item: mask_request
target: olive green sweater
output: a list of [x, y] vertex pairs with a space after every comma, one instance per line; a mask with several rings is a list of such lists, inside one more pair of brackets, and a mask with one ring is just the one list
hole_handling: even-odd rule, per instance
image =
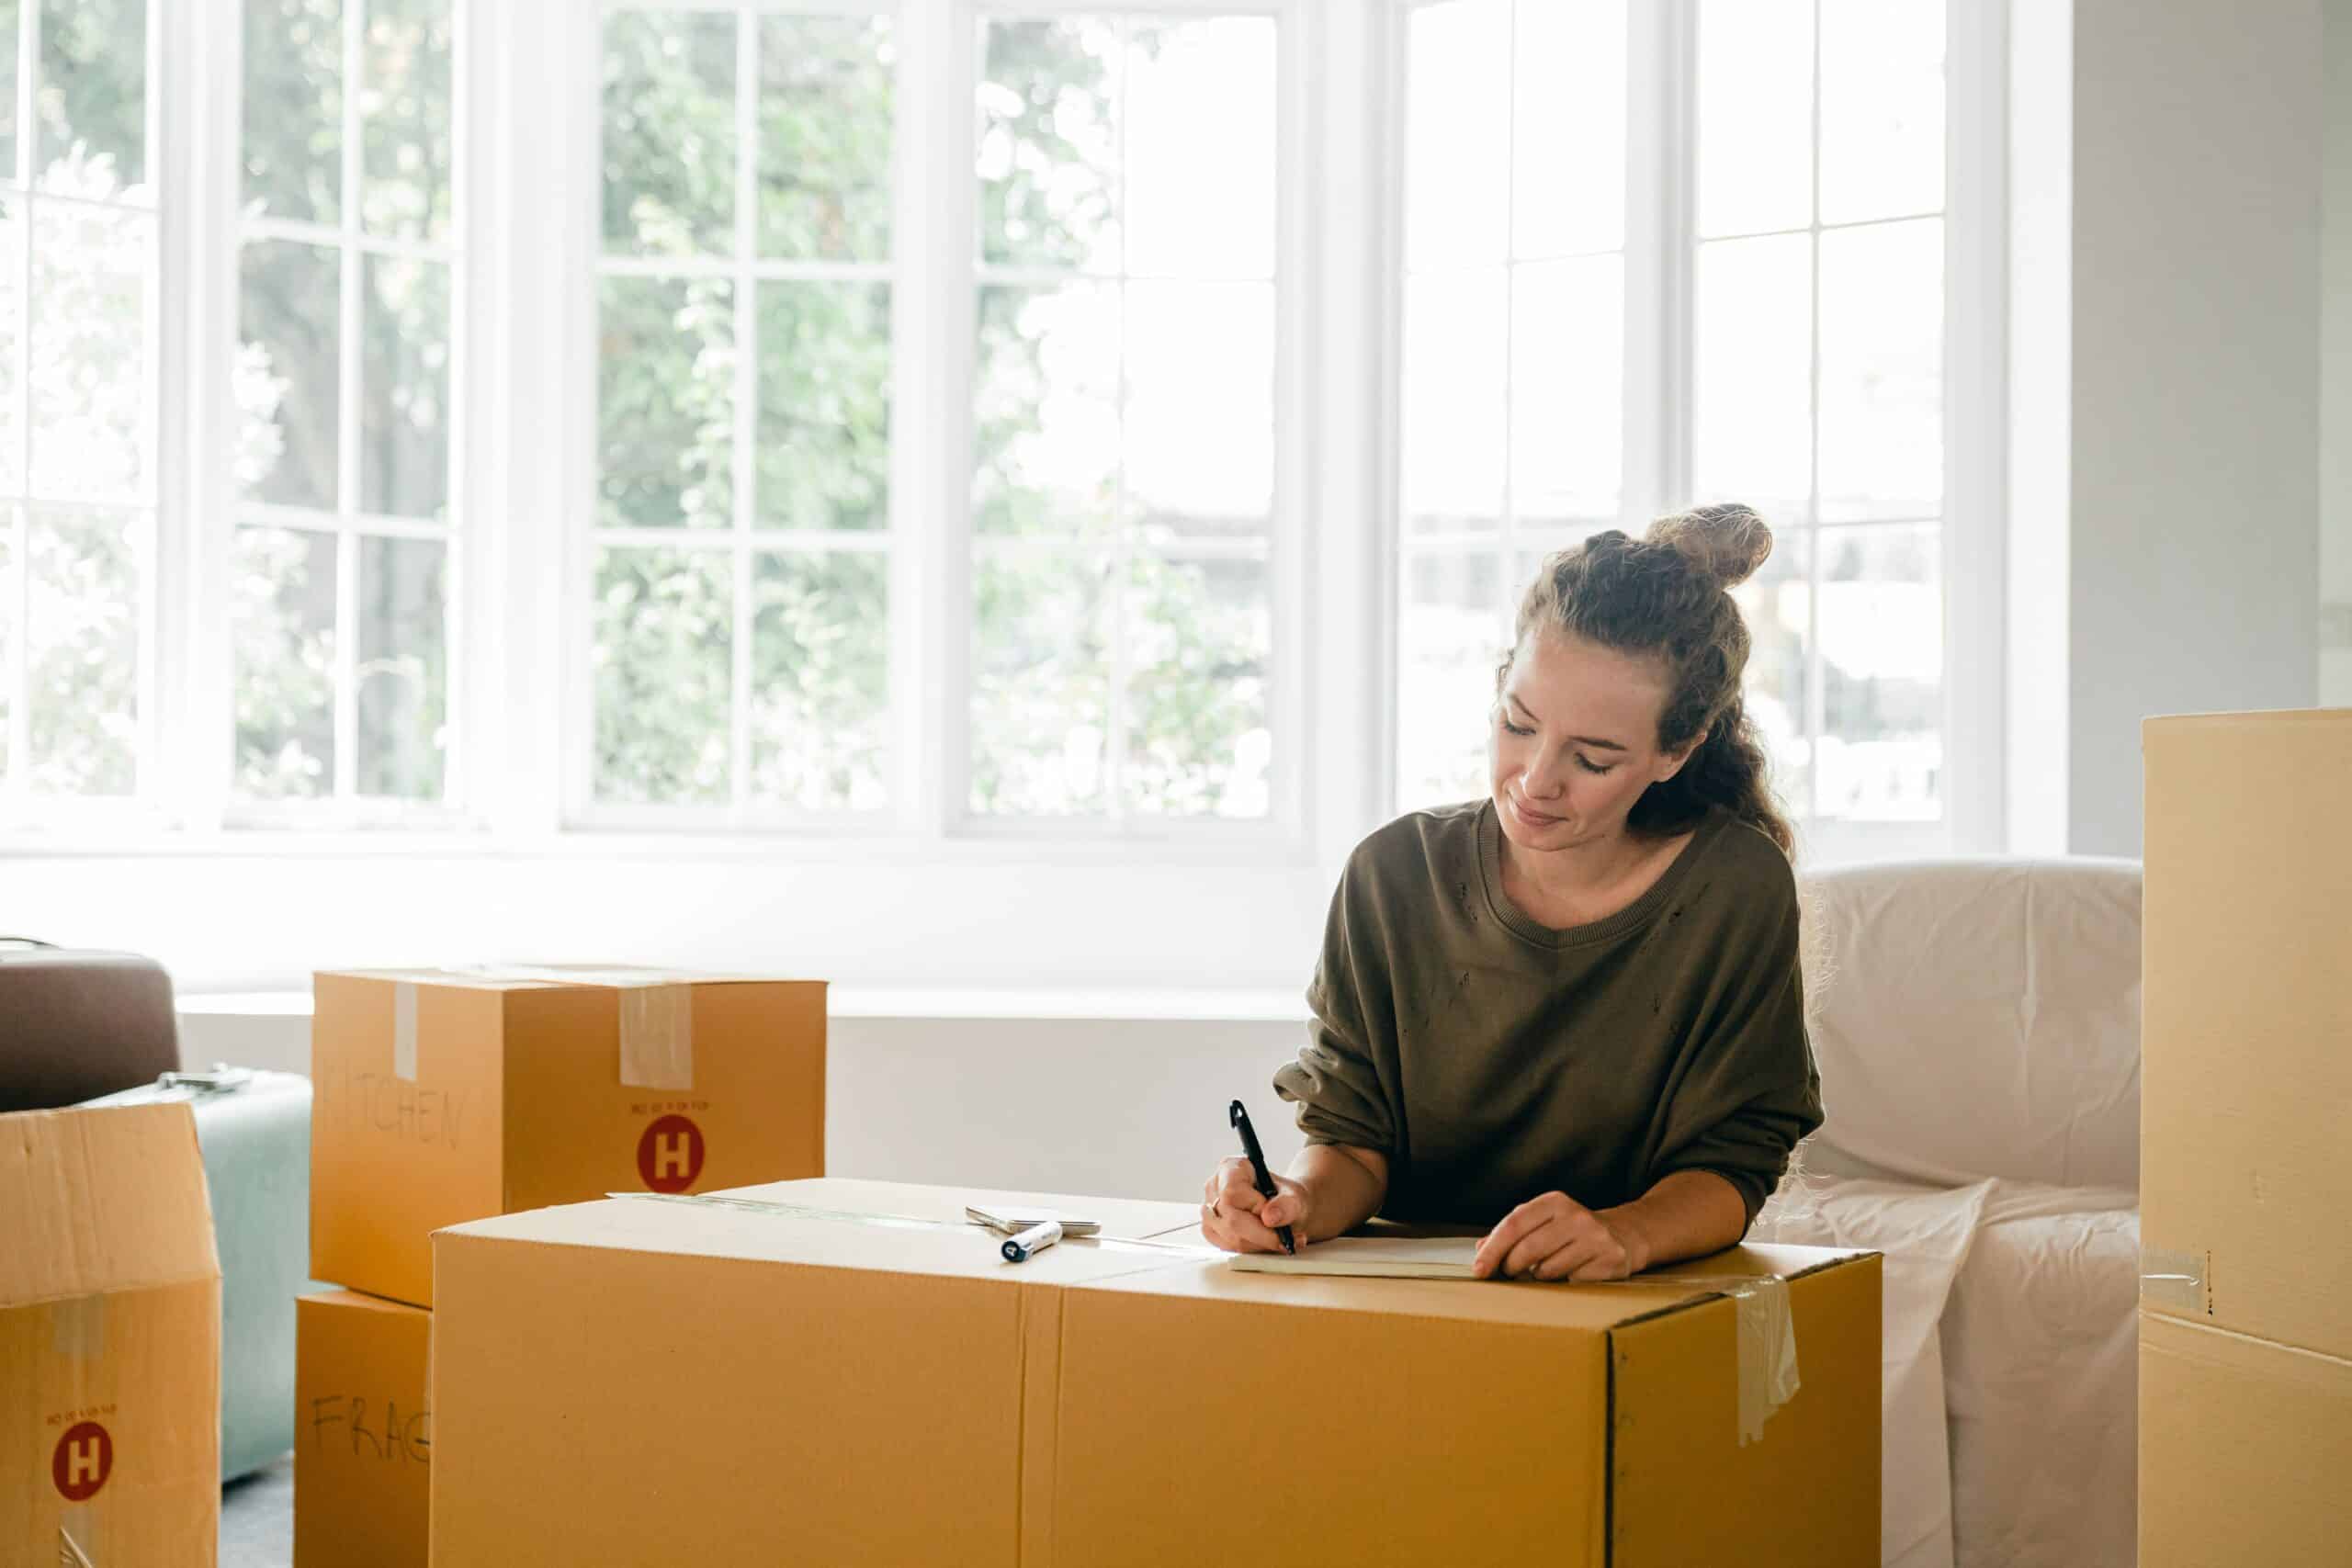
[[1490, 801], [1410, 813], [1373, 834], [1353, 852], [1334, 896], [1310, 1002], [1309, 1042], [1273, 1078], [1310, 1141], [1378, 1149], [1391, 1164], [1382, 1214], [1402, 1220], [1491, 1224], [1521, 1202], [1555, 1189], [1595, 1210], [1636, 1200], [1669, 1172], [1714, 1171], [1739, 1191], [1750, 1222], [1783, 1171], [1791, 1147], [1821, 1122], [1818, 1078], [1804, 1025], [1796, 891], [1789, 861], [1760, 830], [1716, 809], [1652, 888], [1615, 916], [1564, 931], [1541, 926], [1515, 908], [1502, 892], [1499, 827]]

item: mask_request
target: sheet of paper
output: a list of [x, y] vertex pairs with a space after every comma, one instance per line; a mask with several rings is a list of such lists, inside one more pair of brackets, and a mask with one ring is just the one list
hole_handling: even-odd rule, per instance
[[1315, 1243], [1297, 1255], [1254, 1253], [1234, 1255], [1230, 1266], [1243, 1271], [1429, 1279], [1469, 1279], [1479, 1236], [1349, 1236]]

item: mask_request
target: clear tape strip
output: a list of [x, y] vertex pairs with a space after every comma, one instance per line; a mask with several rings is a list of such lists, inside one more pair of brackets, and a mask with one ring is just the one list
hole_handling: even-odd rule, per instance
[[1799, 1392], [1801, 1385], [1788, 1280], [1776, 1276], [1679, 1274], [1634, 1278], [1611, 1283], [1634, 1286], [1686, 1285], [1730, 1297], [1735, 1304], [1740, 1445], [1761, 1440], [1765, 1422]]
[[694, 1087], [692, 1013], [693, 984], [674, 972], [650, 968], [479, 964], [457, 972], [490, 979], [534, 980], [562, 985], [612, 987], [619, 992], [618, 1043], [618, 1081], [630, 1087], [686, 1091]]
[[413, 982], [399, 981], [393, 987], [393, 1020], [392, 1063], [394, 1077], [413, 1083], [417, 1077], [417, 987]]
[[67, 1359], [97, 1360], [105, 1354], [107, 1335], [107, 1296], [95, 1294], [56, 1301], [50, 1307], [53, 1353]]
[[2144, 1304], [2196, 1315], [2211, 1315], [2212, 1308], [2207, 1281], [2210, 1271], [2210, 1254], [2143, 1246], [2141, 1252], [2140, 1300]]
[[[975, 1230], [992, 1239], [997, 1234], [974, 1220], [956, 1221], [839, 1210], [766, 1200], [745, 1199], [716, 1194], [667, 1194], [640, 1192], [608, 1192], [608, 1198], [632, 1201], [667, 1202], [855, 1224], [875, 1228], [966, 1232]], [[1067, 1236], [1060, 1245], [1102, 1247], [1113, 1250], [1137, 1250], [1210, 1258], [1225, 1256], [1215, 1248], [1144, 1238], [1107, 1235]]]

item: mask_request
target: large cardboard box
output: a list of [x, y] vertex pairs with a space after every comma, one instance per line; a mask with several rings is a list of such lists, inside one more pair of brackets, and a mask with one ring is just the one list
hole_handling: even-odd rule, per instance
[[2158, 717], [2144, 725], [2145, 844], [2141, 1193], [2144, 1305], [2153, 1311], [2341, 1359], [2352, 1359], [2352, 1252], [2318, 1239], [2342, 1235], [2352, 1191], [2352, 709]]
[[12, 1563], [213, 1563], [217, 1548], [220, 1472], [220, 1272], [194, 1120], [186, 1104], [161, 1104], [0, 1115], [0, 1560]]
[[2142, 1476], [2138, 1563], [2141, 1568], [2215, 1568], [2240, 1563], [2272, 1568], [2340, 1568], [2352, 1559], [2352, 1515], [2345, 1500], [2352, 1466], [2352, 1361], [2277, 1345], [2154, 1313], [2143, 1313], [2141, 1345], [2140, 1438]]
[[431, 1313], [352, 1292], [334, 1291], [298, 1298], [294, 1544], [295, 1568], [423, 1568], [425, 1563], [432, 1434], [426, 1397]]
[[434, 1302], [429, 1233], [465, 1221], [628, 1190], [690, 1191], [821, 1175], [824, 1159], [826, 987], [822, 982], [691, 979], [657, 971], [560, 971], [324, 973], [316, 976], [311, 1066], [317, 1099], [311, 1145], [311, 1274], [321, 1280], [424, 1307]]
[[[1664, 1276], [1604, 1287], [1239, 1274], [1197, 1246], [1194, 1208], [817, 1180], [703, 1201], [617, 1200], [481, 1221], [437, 1235], [433, 1563], [447, 1568], [518, 1561], [1016, 1564], [1031, 1568], [1250, 1562], [1366, 1564], [1490, 1561], [1669, 1568], [1720, 1562], [1864, 1568], [1878, 1562], [1880, 1271], [1874, 1255], [1782, 1247], [1746, 1247]], [[1750, 1443], [1740, 1433], [1743, 1328], [1770, 1328], [1708, 1283], [1725, 1275], [1784, 1275], [1801, 1385]], [[1017, 1266], [1002, 1262], [989, 1235], [956, 1224], [965, 1201], [1035, 1202], [1103, 1216], [1111, 1242], [1067, 1242]]]

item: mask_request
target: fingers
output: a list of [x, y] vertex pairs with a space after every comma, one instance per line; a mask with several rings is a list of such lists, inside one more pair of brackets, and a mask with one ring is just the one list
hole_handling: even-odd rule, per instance
[[1249, 1161], [1231, 1157], [1224, 1160], [1204, 1186], [1202, 1234], [1206, 1240], [1227, 1251], [1281, 1252], [1283, 1248], [1274, 1231], [1261, 1216], [1260, 1211], [1270, 1201], [1256, 1190]]
[[1566, 1220], [1571, 1214], [1589, 1214], [1589, 1211], [1561, 1192], [1547, 1193], [1518, 1206], [1483, 1239], [1474, 1254], [1473, 1271], [1475, 1278], [1484, 1279], [1510, 1271], [1503, 1266], [1521, 1242], [1552, 1223]]
[[1204, 1210], [1202, 1232], [1205, 1239], [1224, 1250], [1237, 1252], [1280, 1252], [1283, 1250], [1278, 1235], [1253, 1214], [1236, 1210], [1227, 1209], [1212, 1214]]

